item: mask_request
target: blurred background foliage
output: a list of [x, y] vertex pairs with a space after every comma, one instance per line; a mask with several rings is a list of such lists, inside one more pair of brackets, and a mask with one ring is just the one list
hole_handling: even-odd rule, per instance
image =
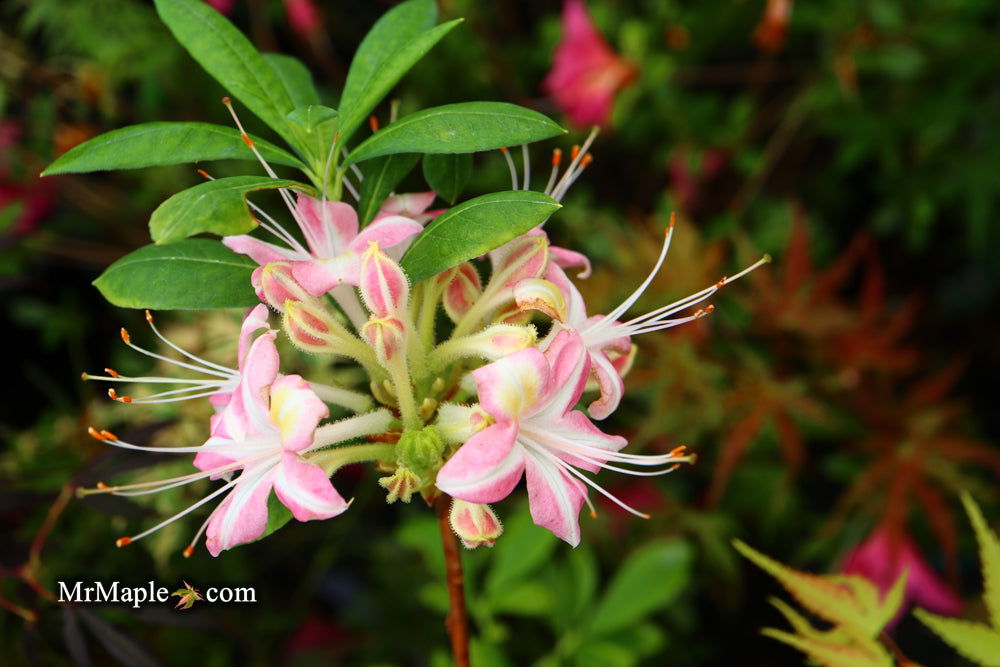
[[[637, 69], [594, 148], [596, 159], [547, 228], [557, 244], [587, 252], [596, 274], [580, 284], [595, 313], [616, 305], [652, 266], [668, 213], [676, 210], [681, 220], [666, 266], [636, 309], [638, 313], [702, 288], [769, 251], [776, 262], [721, 292], [711, 318], [641, 340], [624, 405], [605, 428], [629, 436], [634, 451], [665, 451], [683, 442], [700, 454], [699, 465], [653, 481], [607, 476], [602, 483], [653, 519], [640, 521], [603, 502], [575, 552], [533, 525], [513, 498], [497, 507], [508, 529], [495, 548], [465, 554], [476, 665], [801, 664], [800, 655], [756, 634], [780, 617], [764, 603], [775, 585], [738, 558], [729, 541], [735, 536], [795, 567], [833, 573], [849, 552], [878, 531], [913, 541], [951, 589], [972, 600], [979, 586], [974, 547], [959, 511], [958, 490], [969, 489], [996, 518], [1000, 423], [996, 395], [1000, 226], [992, 220], [1000, 192], [1000, 44], [995, 37], [1000, 7], [991, 0], [762, 2], [758, 0], [590, 0], [588, 8], [609, 45]], [[112, 451], [84, 435], [91, 423], [136, 442], [201, 443], [206, 415], [196, 406], [155, 409], [114, 404], [78, 374], [109, 366], [139, 374], [150, 368], [118, 342], [119, 325], [153, 345], [139, 313], [106, 306], [89, 283], [115, 258], [147, 242], [146, 219], [160, 200], [199, 179], [190, 167], [37, 179], [38, 172], [55, 157], [93, 135], [129, 124], [158, 120], [227, 121], [220, 88], [181, 51], [144, 0], [4, 0], [0, 5], [0, 276], [12, 383], [4, 393], [0, 471], [0, 647], [4, 664], [178, 663], [447, 665], [442, 557], [431, 511], [421, 506], [385, 507], [371, 471], [349, 468], [336, 481], [354, 508], [336, 521], [288, 525], [276, 536], [213, 558], [201, 550], [187, 561], [179, 555], [198, 522], [181, 522], [126, 550], [114, 549], [113, 539], [201, 497], [195, 488], [137, 503], [110, 497], [73, 498], [69, 488], [128, 473], [133, 477], [185, 468], [185, 462]], [[520, 103], [565, 120], [541, 87], [560, 36], [560, 2], [441, 0], [442, 17], [468, 19], [406, 78], [396, 93], [403, 111], [473, 98]], [[216, 1], [261, 49], [290, 53], [310, 64], [328, 104], [334, 102], [351, 55], [366, 30], [393, 2]], [[200, 605], [190, 611], [62, 606], [51, 600], [58, 579], [257, 586], [257, 606]], [[160, 315], [169, 335], [188, 348], [229, 364], [236, 313]], [[964, 664], [908, 616], [893, 633], [910, 658], [929, 665]], [[497, 154], [477, 156], [468, 195], [509, 187], [505, 162]], [[538, 174], [552, 145], [531, 148]], [[418, 169], [401, 190], [423, 189]]]

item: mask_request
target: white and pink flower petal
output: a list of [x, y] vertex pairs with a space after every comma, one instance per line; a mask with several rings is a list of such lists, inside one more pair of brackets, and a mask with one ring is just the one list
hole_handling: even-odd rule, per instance
[[531, 451], [526, 458], [526, 475], [530, 512], [534, 523], [549, 530], [557, 537], [576, 547], [580, 541], [579, 512], [586, 499], [587, 492], [586, 487], [553, 461]]
[[329, 408], [309, 387], [307, 382], [297, 375], [287, 375], [273, 382], [270, 392], [270, 420], [277, 428], [280, 435], [281, 447], [286, 451], [299, 451], [312, 445], [315, 431], [320, 421], [329, 416]]
[[524, 450], [516, 441], [517, 426], [513, 423], [502, 423], [493, 425], [476, 434], [465, 443], [438, 472], [436, 482], [438, 488], [456, 498], [475, 503], [486, 503], [497, 502], [509, 495], [520, 479], [524, 468]]
[[504, 420], [517, 420], [524, 414], [529, 414], [535, 411], [538, 402], [549, 393], [550, 383], [550, 366], [544, 355], [535, 348], [528, 348], [512, 354], [472, 372], [478, 391], [480, 403], [485, 410], [499, 421]]
[[302, 460], [293, 452], [285, 451], [274, 473], [274, 489], [278, 498], [292, 513], [297, 520], [302, 521], [331, 518], [345, 512], [349, 505], [335, 489], [325, 472], [318, 466]]
[[233, 489], [213, 512], [209, 520], [206, 533], [206, 545], [212, 556], [217, 556], [223, 551], [238, 545], [256, 540], [263, 535], [266, 528], [268, 515], [267, 500], [272, 487], [271, 480], [272, 471], [270, 465], [259, 465], [245, 469], [241, 474]]
[[299, 193], [296, 207], [300, 224], [312, 254], [317, 258], [330, 258], [345, 251], [358, 234], [359, 226], [356, 210], [348, 204], [338, 201], [324, 201]]

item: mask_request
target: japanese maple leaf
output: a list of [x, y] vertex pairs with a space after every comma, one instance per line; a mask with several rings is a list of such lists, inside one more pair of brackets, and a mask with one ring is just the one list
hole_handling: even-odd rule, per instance
[[179, 596], [179, 601], [175, 606], [175, 608], [187, 609], [191, 608], [196, 601], [204, 600], [198, 591], [185, 581], [184, 580], [184, 588], [179, 589], [172, 593], [171, 596]]

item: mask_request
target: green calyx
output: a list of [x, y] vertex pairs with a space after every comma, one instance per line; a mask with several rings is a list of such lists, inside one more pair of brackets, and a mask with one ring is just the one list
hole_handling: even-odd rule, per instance
[[396, 447], [397, 455], [397, 461], [399, 465], [408, 469], [423, 477], [427, 477], [431, 473], [440, 467], [444, 450], [444, 442], [436, 428], [429, 425], [419, 430], [411, 429], [405, 430]]

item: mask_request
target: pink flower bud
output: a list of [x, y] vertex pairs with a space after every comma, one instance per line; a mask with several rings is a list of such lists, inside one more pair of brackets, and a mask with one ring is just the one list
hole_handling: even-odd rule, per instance
[[359, 287], [363, 298], [370, 311], [376, 316], [382, 318], [395, 315], [406, 309], [409, 295], [409, 283], [400, 266], [383, 252], [376, 243], [372, 242], [361, 258]]
[[456, 322], [471, 308], [473, 303], [482, 295], [482, 287], [478, 273], [471, 263], [465, 262], [439, 275], [438, 281], [445, 284], [442, 300], [446, 312], [451, 320]]
[[341, 328], [319, 302], [293, 301], [287, 301], [283, 322], [285, 330], [294, 344], [301, 349], [307, 352], [323, 354], [337, 354], [336, 340]]
[[543, 236], [526, 236], [515, 240], [509, 244], [509, 250], [497, 264], [491, 282], [511, 287], [520, 281], [529, 278], [540, 278], [544, 273], [548, 258], [548, 240]]
[[399, 320], [392, 318], [373, 318], [362, 327], [361, 334], [365, 341], [374, 348], [379, 362], [385, 364], [389, 362], [402, 352], [405, 346], [406, 336], [405, 327]]
[[449, 522], [453, 530], [466, 548], [473, 549], [482, 545], [492, 547], [496, 540], [503, 532], [502, 524], [490, 506], [485, 504], [472, 503], [454, 498], [449, 514]]
[[259, 298], [279, 312], [284, 312], [285, 301], [312, 301], [313, 297], [294, 279], [290, 262], [278, 261], [268, 263], [256, 269], [252, 275], [251, 280]]

